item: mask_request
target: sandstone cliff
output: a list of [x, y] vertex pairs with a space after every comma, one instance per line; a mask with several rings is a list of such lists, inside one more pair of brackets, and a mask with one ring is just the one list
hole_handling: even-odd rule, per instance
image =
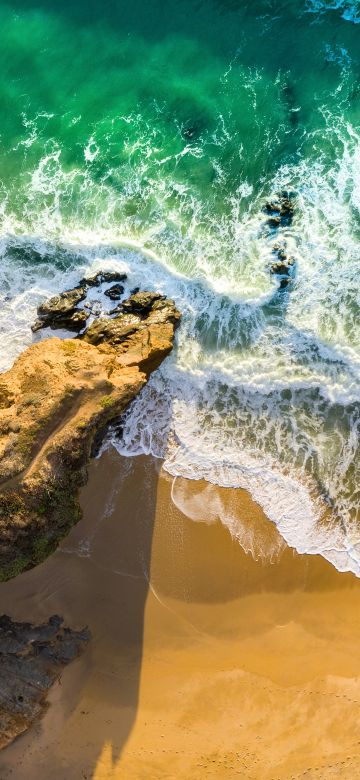
[[74, 339], [49, 338], [29, 347], [16, 361], [11, 369], [0, 376], [0, 580], [8, 579], [43, 560], [79, 518], [78, 490], [86, 479], [86, 466], [94, 447], [110, 422], [121, 415], [146, 382], [149, 375], [171, 351], [175, 330], [181, 317], [173, 302], [155, 293], [137, 293], [121, 304], [113, 317], [95, 319], [83, 334]]

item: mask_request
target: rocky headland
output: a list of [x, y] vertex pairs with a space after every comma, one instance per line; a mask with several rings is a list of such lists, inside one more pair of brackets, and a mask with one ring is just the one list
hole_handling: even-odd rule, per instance
[[157, 293], [137, 292], [117, 305], [111, 316], [91, 318], [91, 304], [86, 308], [87, 290], [104, 282], [116, 282], [116, 289], [111, 291], [110, 299], [117, 300], [122, 292], [119, 275], [111, 273], [98, 273], [92, 278], [81, 280], [79, 286], [54, 297], [39, 307], [35, 331], [43, 327], [75, 329], [82, 332], [75, 338], [48, 338], [32, 345], [21, 354], [11, 369], [0, 376], [0, 580], [4, 581], [39, 563], [56, 548], [59, 541], [80, 518], [78, 490], [86, 482], [87, 464], [109, 425], [121, 415], [146, 382], [151, 372], [156, 369], [172, 349], [174, 334], [181, 317], [172, 301]]

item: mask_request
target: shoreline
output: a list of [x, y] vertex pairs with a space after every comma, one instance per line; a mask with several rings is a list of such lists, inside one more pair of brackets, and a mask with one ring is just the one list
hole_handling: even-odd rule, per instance
[[[350, 574], [341, 574], [319, 556], [301, 556], [279, 542], [277, 531], [245, 492], [171, 478], [161, 470], [161, 463], [149, 457], [123, 458], [111, 448], [90, 465], [89, 481], [80, 494], [84, 516], [55, 553], [38, 567], [0, 586], [0, 610], [11, 612], [13, 618], [35, 621], [58, 611], [71, 626], [88, 623], [93, 639], [84, 655], [67, 669], [49, 696], [50, 706], [42, 722], [0, 754], [1, 777], [34, 780], [58, 780], [138, 778], [245, 778], [249, 780], [287, 780], [291, 777], [323, 778], [341, 777], [350, 780], [360, 777], [360, 749], [357, 732], [358, 702], [360, 698], [360, 661], [356, 650], [360, 637], [360, 581]], [[244, 550], [215, 515], [216, 497], [218, 506], [242, 523], [246, 539], [256, 540], [258, 560]], [[277, 549], [270, 560], [259, 553]]]

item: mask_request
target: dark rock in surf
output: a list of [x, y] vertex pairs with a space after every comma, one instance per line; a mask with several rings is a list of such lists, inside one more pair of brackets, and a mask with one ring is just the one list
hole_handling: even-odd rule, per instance
[[295, 261], [293, 257], [287, 255], [285, 249], [277, 244], [275, 244], [273, 248], [273, 253], [276, 258], [270, 265], [270, 273], [280, 278], [280, 288], [282, 289], [288, 286], [293, 276], [293, 272], [295, 267]]
[[100, 271], [90, 277], [85, 277], [80, 280], [79, 286], [90, 287], [95, 286], [99, 286], [105, 282], [107, 283], [114, 282], [122, 282], [126, 281], [127, 277], [125, 273], [114, 271]]
[[114, 271], [107, 271], [101, 273], [101, 278], [102, 282], [123, 282], [127, 280], [127, 275], [124, 273], [122, 273]]
[[39, 305], [38, 312], [39, 317], [44, 317], [44, 318], [67, 314], [75, 309], [78, 304], [86, 298], [86, 290], [84, 286], [80, 286], [73, 289], [67, 290], [60, 294], [56, 295]]
[[62, 329], [74, 332], [80, 332], [85, 326], [90, 315], [90, 311], [82, 310], [76, 310], [66, 315], [61, 314], [52, 318], [44, 319], [37, 319], [31, 328], [33, 332], [35, 332], [45, 327], [49, 327], [52, 329]]
[[97, 273], [90, 277], [84, 277], [80, 280], [79, 284], [80, 286], [89, 287], [93, 287], [100, 286], [101, 282], [101, 273]]
[[286, 197], [281, 199], [280, 206], [280, 217], [283, 223], [289, 224], [292, 222], [295, 210], [295, 206], [292, 200]]
[[[102, 318], [93, 321], [86, 331], [80, 338], [84, 341], [95, 346], [106, 344], [116, 348], [127, 342], [129, 351], [133, 336], [136, 335], [135, 344], [137, 354], [139, 351], [139, 343], [141, 343], [141, 349], [144, 350], [143, 337], [148, 343], [148, 335], [146, 331], [149, 322], [153, 329], [164, 328], [164, 335], [166, 329], [178, 327], [180, 316], [173, 303], [158, 293], [144, 292], [131, 297], [118, 307], [120, 315], [114, 319]], [[141, 366], [144, 359], [138, 358], [138, 362]], [[155, 344], [155, 335], [152, 340]]]
[[125, 312], [140, 314], [140, 316], [146, 316], [148, 312], [154, 308], [154, 303], [156, 309], [156, 303], [164, 300], [166, 298], [159, 293], [147, 292], [137, 292], [122, 304], [122, 310]]
[[118, 283], [113, 285], [108, 289], [106, 290], [104, 294], [112, 300], [115, 301], [120, 299], [124, 292], [124, 287], [122, 284]]
[[[149, 312], [154, 308], [156, 308], [156, 304], [161, 301], [165, 300], [165, 296], [158, 293], [148, 292], [139, 292], [137, 291], [129, 297], [126, 301], [119, 303], [117, 307], [110, 311], [110, 315], [121, 313], [135, 314], [141, 317], [146, 317]], [[140, 288], [134, 288], [137, 290]]]
[[292, 264], [293, 263], [287, 262], [276, 262], [278, 263], [274, 263], [271, 267], [271, 273], [277, 275], [289, 276], [290, 271]]
[[83, 329], [90, 314], [77, 308], [78, 304], [84, 300], [86, 296], [86, 289], [83, 285], [54, 296], [41, 304], [40, 304], [37, 310], [38, 318], [32, 327], [33, 333], [45, 327], [56, 329], [62, 328], [73, 331], [79, 331]]
[[59, 677], [64, 667], [84, 650], [90, 638], [88, 629], [77, 631], [62, 626], [63, 620], [58, 616], [51, 617], [48, 622], [36, 627], [28, 623], [15, 622], [5, 615], [0, 617], [0, 750], [35, 723], [43, 714], [47, 707], [46, 698], [49, 689]]
[[280, 216], [273, 216], [275, 217], [270, 217], [267, 222], [268, 226], [274, 229], [280, 228], [281, 222]]
[[280, 205], [278, 201], [268, 201], [264, 206], [263, 211], [268, 214], [271, 215], [279, 214], [280, 210]]
[[292, 222], [295, 211], [295, 204], [292, 195], [288, 195], [284, 190], [276, 200], [269, 201], [265, 204], [263, 209], [265, 213], [269, 215], [267, 222], [268, 226], [273, 229], [277, 229], [281, 227], [289, 226]]
[[86, 299], [87, 292], [90, 287], [100, 286], [101, 284], [115, 282], [112, 288], [104, 293], [113, 300], [119, 300], [124, 291], [123, 284], [119, 284], [127, 279], [126, 274], [115, 271], [99, 271], [93, 277], [83, 278], [76, 287], [54, 296], [42, 303], [37, 310], [38, 318], [32, 326], [32, 331], [36, 332], [42, 328], [63, 329], [73, 332], [82, 332], [90, 315], [97, 316], [101, 313], [101, 306], [97, 308], [89, 302], [85, 303], [83, 309], [79, 308], [79, 304]]

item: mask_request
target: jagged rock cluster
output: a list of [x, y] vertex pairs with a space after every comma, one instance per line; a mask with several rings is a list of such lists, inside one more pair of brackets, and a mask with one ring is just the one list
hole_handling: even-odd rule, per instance
[[86, 629], [76, 631], [62, 626], [63, 620], [58, 616], [52, 616], [47, 623], [37, 626], [21, 622], [15, 622], [3, 614], [0, 618], [0, 750], [4, 747], [41, 717], [46, 708], [46, 696], [50, 687], [60, 675], [64, 667], [81, 653], [90, 639], [90, 632]]
[[[9, 371], [0, 377], [0, 580], [8, 579], [43, 560], [79, 518], [78, 490], [85, 481], [87, 462], [109, 423], [119, 417], [146, 382], [149, 375], [171, 351], [175, 332], [181, 317], [172, 301], [157, 293], [139, 292], [122, 302], [112, 317], [98, 317], [75, 339], [49, 338], [34, 344], [22, 353]], [[63, 322], [64, 308], [72, 319], [78, 303], [84, 299], [83, 279], [79, 286], [39, 306], [39, 315], [46, 324]], [[88, 287], [97, 284], [100, 279], [114, 281], [103, 273], [85, 281]]]
[[79, 332], [85, 327], [91, 313], [95, 313], [90, 303], [85, 304], [83, 308], [78, 307], [85, 300], [89, 288], [98, 287], [104, 283], [117, 282], [104, 292], [112, 300], [119, 300], [124, 292], [124, 287], [120, 283], [127, 279], [126, 274], [112, 271], [99, 272], [92, 276], [81, 279], [78, 286], [54, 296], [40, 305], [37, 312], [38, 318], [32, 327], [33, 333], [48, 326], [53, 329], [64, 329]]
[[[272, 234], [279, 233], [279, 229], [286, 228], [291, 226], [295, 212], [295, 203], [293, 194], [283, 191], [276, 199], [267, 202], [264, 207], [264, 211], [268, 216], [266, 223]], [[280, 288], [286, 288], [291, 280], [295, 264], [294, 258], [287, 254], [283, 245], [278, 241], [272, 246], [272, 253], [275, 259], [271, 262], [270, 269], [270, 273], [280, 278]]]
[[270, 201], [265, 204], [264, 211], [269, 215], [267, 223], [271, 228], [277, 229], [280, 227], [289, 226], [292, 222], [295, 210], [295, 205], [293, 200], [286, 192], [282, 192], [276, 200]]

